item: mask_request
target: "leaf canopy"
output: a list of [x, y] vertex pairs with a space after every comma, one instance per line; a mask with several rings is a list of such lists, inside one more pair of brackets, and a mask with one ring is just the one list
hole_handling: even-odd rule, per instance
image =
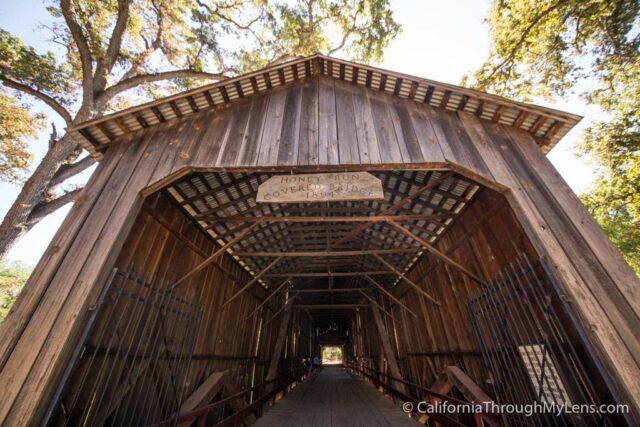
[[570, 93], [580, 94], [587, 102], [599, 106], [610, 119], [593, 123], [585, 132], [583, 140], [576, 148], [577, 155], [588, 154], [597, 169], [598, 177], [593, 186], [582, 198], [588, 208], [633, 267], [640, 272], [640, 188], [640, 15], [640, 2], [633, 0], [607, 0], [595, 1], [573, 0], [494, 0], [488, 20], [491, 30], [492, 46], [487, 60], [476, 72], [465, 77], [464, 83], [499, 94], [526, 100], [536, 97], [552, 98]]

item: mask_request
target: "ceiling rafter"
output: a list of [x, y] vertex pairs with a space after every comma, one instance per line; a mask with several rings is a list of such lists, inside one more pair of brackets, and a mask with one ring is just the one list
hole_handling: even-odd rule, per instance
[[[384, 200], [278, 204], [256, 202], [257, 189], [274, 173], [260, 172], [193, 172], [170, 184], [165, 190], [194, 222], [250, 274], [252, 279], [239, 283], [226, 305], [253, 286], [262, 286], [270, 300], [280, 294], [304, 289], [303, 284], [314, 289], [343, 289], [363, 284], [372, 290], [383, 293], [398, 303], [392, 292], [393, 286], [400, 281], [412, 281], [406, 274], [425, 251], [423, 242], [433, 245], [447, 230], [481, 187], [477, 184], [453, 172], [415, 170], [399, 171], [371, 171], [383, 184]], [[359, 304], [364, 298], [357, 292], [319, 292], [298, 293], [299, 305], [338, 304]], [[193, 271], [176, 283], [181, 284], [221, 255], [219, 249]], [[415, 285], [415, 289], [433, 302], [438, 301]], [[403, 232], [391, 224], [402, 224]]]

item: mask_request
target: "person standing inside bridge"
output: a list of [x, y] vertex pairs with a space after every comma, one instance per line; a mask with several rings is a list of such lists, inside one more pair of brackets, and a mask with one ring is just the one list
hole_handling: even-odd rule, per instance
[[320, 361], [319, 357], [317, 356], [318, 355], [314, 356], [312, 364], [312, 370], [313, 372], [317, 372], [318, 366], [319, 368]]

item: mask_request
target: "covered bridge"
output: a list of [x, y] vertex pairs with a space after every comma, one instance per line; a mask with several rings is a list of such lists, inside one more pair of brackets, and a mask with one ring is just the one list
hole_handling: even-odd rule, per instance
[[[0, 425], [231, 425], [250, 424], [329, 425], [428, 423], [510, 425], [637, 425], [640, 405], [640, 285], [636, 276], [544, 155], [581, 119], [577, 116], [450, 85], [323, 56], [313, 56], [288, 62], [112, 114], [71, 129], [73, 135], [100, 163], [0, 328]], [[473, 402], [572, 404], [628, 404], [629, 413], [519, 416], [518, 414], [404, 416], [398, 403], [423, 401], [456, 403]], [[327, 367], [307, 380], [302, 361], [329, 346], [340, 348], [344, 367]]]

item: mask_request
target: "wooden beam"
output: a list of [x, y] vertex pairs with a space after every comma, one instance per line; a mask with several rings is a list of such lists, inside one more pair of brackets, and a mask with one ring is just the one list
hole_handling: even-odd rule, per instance
[[208, 90], [205, 90], [204, 92], [203, 90], [203, 94], [210, 108], [215, 106], [215, 103], [210, 92]]
[[361, 290], [359, 291], [368, 301], [369, 299], [370, 303], [375, 305], [383, 312], [393, 320], [395, 320], [392, 314], [388, 311], [373, 298], [365, 293], [365, 292]]
[[113, 134], [106, 125], [105, 122], [100, 122], [102, 123], [97, 123], [96, 125], [101, 132], [106, 136], [109, 141], [113, 141], [114, 137], [115, 138]]
[[155, 107], [151, 107], [151, 109], [154, 114], [161, 124], [162, 123], [166, 122], [166, 119], [161, 112], [157, 106], [153, 106]]
[[[370, 288], [333, 288], [329, 289], [325, 288], [319, 289], [300, 289], [296, 290], [296, 293], [303, 293], [301, 294], [308, 293], [342, 293], [357, 292], [372, 289]], [[280, 291], [283, 292], [285, 291]]]
[[499, 105], [495, 113], [494, 112], [494, 117], [492, 118], [492, 122], [497, 123], [498, 123], [503, 113], [505, 107], [503, 105]]
[[[321, 223], [344, 222], [384, 222], [389, 219], [397, 221], [427, 221], [432, 220], [447, 219], [448, 217], [442, 214], [409, 214], [405, 215], [375, 215], [353, 216], [260, 216], [256, 217], [244, 215], [240, 215], [228, 217], [211, 216], [209, 217], [200, 215], [198, 218], [206, 221], [210, 223], [224, 222], [229, 223], [259, 222], [280, 223]], [[447, 194], [447, 197], [455, 198], [455, 195]]]
[[299, 293], [295, 292], [294, 294], [290, 296], [286, 303], [269, 318], [265, 324], [265, 325], [269, 323], [289, 305], [291, 305], [293, 300], [297, 298]]
[[535, 135], [539, 129], [543, 126], [547, 119], [546, 117], [541, 115], [538, 118], [534, 123], [528, 132], [532, 134], [533, 135]]
[[445, 90], [444, 94], [441, 100], [440, 107], [441, 108], [446, 108], [450, 98], [451, 94], [452, 94], [451, 90]]
[[189, 105], [193, 112], [197, 112], [199, 111], [199, 107], [197, 105], [193, 96], [191, 95], [190, 95], [186, 97], [187, 100]]
[[393, 300], [405, 310], [409, 312], [413, 317], [418, 318], [418, 315], [403, 303], [389, 291], [376, 281], [368, 275], [364, 275], [363, 277], [377, 288], [388, 296]]
[[93, 145], [95, 146], [99, 146], [100, 144], [98, 140], [92, 135], [88, 128], [81, 128], [83, 129], [78, 129], [78, 132]]
[[376, 254], [372, 255], [392, 271], [396, 273], [400, 278], [412, 287], [431, 301], [437, 305], [441, 304], [433, 297], [425, 291], [418, 285], [414, 282], [408, 278], [403, 273], [390, 263], [385, 260], [380, 256]]
[[123, 122], [120, 117], [114, 117], [112, 121], [117, 125], [124, 134], [127, 134], [131, 132], [131, 131]]
[[268, 271], [278, 263], [282, 258], [282, 256], [279, 256], [269, 264], [261, 271], [257, 274], [228, 299], [227, 301], [222, 304], [221, 308], [225, 307], [257, 281]]
[[137, 111], [133, 113], [133, 114], [135, 118], [142, 128], [147, 128], [150, 126], [149, 125], [144, 118], [141, 113], [141, 111]]
[[[465, 398], [469, 402], [480, 405], [487, 405], [493, 403], [493, 399], [486, 393], [465, 373], [458, 366], [446, 366], [440, 375], [432, 386], [431, 390], [441, 394], [446, 395], [455, 387]], [[486, 424], [493, 427], [502, 426], [504, 425], [502, 418], [497, 413], [491, 416], [487, 416], [476, 414], [478, 421], [475, 425], [482, 425]], [[434, 403], [441, 401], [439, 398], [431, 397], [431, 402]], [[428, 395], [425, 399], [429, 400]]]
[[446, 263], [454, 267], [478, 283], [484, 286], [487, 283], [481, 278], [472, 272], [468, 270], [452, 259], [434, 247], [429, 243], [394, 221], [391, 220], [387, 222], [399, 231], [417, 242], [429, 252]]
[[435, 88], [434, 86], [428, 86], [423, 101], [425, 104], [429, 104], [433, 95]]
[[[204, 259], [208, 258], [208, 254], [197, 245], [172, 227], [166, 220], [161, 217], [153, 210], [144, 206], [141, 211], [154, 221], [163, 227], [166, 231], [170, 233], [179, 240]], [[233, 273], [219, 262], [212, 259], [211, 264], [221, 272], [230, 280], [235, 283], [240, 281]]]
[[[293, 300], [290, 299], [283, 307], [285, 309], [275, 343], [274, 348], [265, 380], [267, 382], [273, 380], [277, 377], [279, 364], [288, 330], [292, 312], [292, 304], [289, 303]], [[273, 387], [272, 385], [267, 387], [264, 393], [269, 393]]]
[[220, 86], [219, 88], [219, 92], [221, 96], [222, 96], [225, 103], [231, 102], [227, 91], [225, 86]]
[[457, 110], [461, 111], [465, 111], [464, 110], [470, 98], [469, 95], [463, 95], [459, 104], [457, 108]]
[[184, 282], [184, 281], [198, 272], [214, 261], [217, 257], [221, 255], [229, 248], [240, 241], [250, 232], [258, 225], [258, 223], [254, 223], [247, 227], [239, 234], [233, 239], [221, 247], [201, 263], [193, 269], [188, 273], [171, 285], [169, 289], [172, 289]]
[[366, 275], [394, 275], [394, 273], [385, 269], [380, 271], [366, 271], [358, 272], [360, 271], [344, 272], [314, 272], [296, 273], [292, 272], [286, 273], [276, 273], [266, 274], [265, 277], [274, 278], [293, 277], [291, 278], [312, 277], [356, 277]]
[[[382, 346], [389, 370], [391, 376], [402, 380], [403, 379], [393, 350], [387, 329], [383, 321], [378, 308], [376, 305], [371, 304], [370, 306]], [[389, 385], [393, 384], [396, 389], [406, 393], [406, 388], [404, 384], [393, 380]]]
[[245, 319], [246, 320], [250, 319], [256, 313], [275, 295], [291, 280], [291, 277], [288, 277], [284, 280], [259, 304]]
[[242, 98], [245, 96], [242, 87], [241, 83], [238, 81], [237, 80], [234, 84], [236, 91], [237, 92], [239, 97]]
[[[180, 407], [180, 413], [187, 413], [193, 411], [201, 406], [205, 405], [211, 401], [224, 385], [224, 379], [227, 373], [226, 369], [225, 371], [215, 371], [188, 397]], [[177, 425], [180, 427], [188, 427], [193, 424], [193, 421], [188, 421]]]
[[527, 112], [523, 110], [520, 110], [512, 126], [516, 128], [520, 128], [520, 127], [526, 118], [527, 114]]
[[359, 250], [337, 251], [318, 251], [282, 252], [233, 252], [233, 255], [241, 257], [337, 257], [360, 256], [386, 254], [411, 253], [419, 252], [415, 249], [372, 249], [368, 250]]
[[293, 306], [301, 309], [318, 310], [336, 310], [341, 309], [348, 310], [360, 308], [369, 308], [371, 304], [300, 304]]
[[[418, 189], [391, 206], [377, 216], [391, 215], [404, 206], [404, 205], [428, 190], [438, 186], [445, 180], [452, 176], [452, 171], [441, 175], [439, 178], [420, 187]], [[374, 224], [364, 224], [357, 227], [349, 233], [336, 241], [331, 244], [333, 245], [338, 245], [350, 240], [372, 226]]]
[[182, 112], [179, 108], [176, 102], [174, 101], [169, 101], [169, 104], [172, 110], [178, 119], [179, 118], [183, 116], [183, 114]]

